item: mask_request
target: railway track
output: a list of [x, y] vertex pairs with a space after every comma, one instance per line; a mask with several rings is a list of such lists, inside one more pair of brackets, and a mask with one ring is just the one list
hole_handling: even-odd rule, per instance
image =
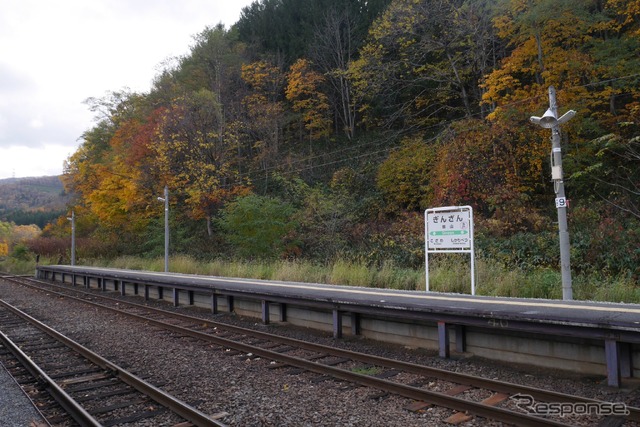
[[4, 301], [0, 299], [0, 360], [31, 398], [44, 417], [52, 425], [110, 426], [127, 425], [140, 421], [153, 425], [171, 425], [220, 427], [224, 424], [195, 409], [93, 352]]
[[[289, 374], [296, 370], [315, 372], [321, 378], [335, 378], [379, 390], [381, 394], [391, 393], [414, 400], [406, 409], [418, 411], [434, 405], [452, 409], [452, 414], [446, 422], [457, 424], [476, 416], [521, 426], [561, 426], [571, 425], [567, 417], [553, 417], [554, 413], [548, 411], [540, 416], [538, 403], [544, 402], [545, 408], [555, 410], [565, 408], [590, 408], [605, 414], [597, 422], [608, 426], [623, 425], [626, 420], [640, 421], [640, 410], [622, 405], [614, 406], [610, 403], [462, 374], [312, 343], [234, 326], [201, 318], [158, 309], [109, 297], [97, 292], [81, 290], [69, 285], [57, 285], [28, 278], [8, 278], [4, 279], [81, 301], [103, 309], [126, 315], [152, 326], [171, 331], [173, 335], [217, 345], [230, 355], [270, 360], [269, 369], [286, 369]], [[486, 396], [480, 401], [468, 400], [467, 394]]]

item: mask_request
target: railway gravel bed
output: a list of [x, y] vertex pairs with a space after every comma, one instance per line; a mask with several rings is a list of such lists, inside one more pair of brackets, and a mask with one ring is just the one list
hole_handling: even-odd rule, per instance
[[[45, 298], [43, 293], [5, 282], [0, 279], [0, 298], [12, 303], [67, 335], [167, 391], [203, 412], [211, 414], [228, 413], [221, 421], [231, 426], [417, 426], [442, 425], [452, 411], [440, 407], [412, 413], [406, 409], [410, 399], [378, 393], [374, 390], [335, 380], [324, 380], [316, 374], [285, 368], [269, 370], [269, 361], [244, 355], [228, 354], [219, 347], [176, 336], [167, 332], [63, 298], [49, 296]], [[329, 334], [278, 324], [263, 325], [255, 320], [227, 314], [213, 316], [218, 321], [320, 343], [460, 372], [553, 390], [611, 402], [620, 402], [640, 407], [640, 391], [638, 387], [614, 389], [605, 386], [606, 377], [584, 378], [562, 372], [501, 365], [471, 357], [457, 360], [442, 360], [435, 351], [401, 348], [357, 338], [333, 339]], [[173, 308], [170, 304], [148, 301], [167, 310], [187, 311], [191, 315], [212, 318], [208, 311], [184, 306]], [[461, 426], [497, 426], [503, 424], [473, 417]], [[593, 425], [593, 420], [572, 417], [571, 425]], [[120, 297], [140, 303], [140, 297]], [[626, 427], [636, 425], [627, 421]]]
[[4, 367], [0, 366], [0, 383], [6, 385], [3, 389], [3, 393], [0, 393], [0, 420], [8, 426], [18, 426], [22, 425], [29, 426], [37, 426], [43, 419], [42, 415], [33, 407], [25, 397], [25, 393], [20, 389], [18, 385]]

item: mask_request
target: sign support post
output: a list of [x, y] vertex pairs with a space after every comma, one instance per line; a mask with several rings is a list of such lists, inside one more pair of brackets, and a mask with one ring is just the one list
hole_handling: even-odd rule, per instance
[[475, 296], [475, 263], [474, 244], [473, 221], [473, 210], [471, 206], [452, 206], [446, 207], [433, 208], [425, 210], [425, 252], [426, 274], [426, 291], [430, 291], [429, 282], [429, 253], [469, 253], [471, 258], [470, 262], [471, 272], [471, 294]]

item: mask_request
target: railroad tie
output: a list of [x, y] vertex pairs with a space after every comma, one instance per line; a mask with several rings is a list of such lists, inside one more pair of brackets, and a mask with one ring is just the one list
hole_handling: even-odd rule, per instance
[[[434, 405], [430, 404], [432, 403], [421, 401], [417, 401], [404, 408], [412, 412], [418, 412]], [[464, 392], [472, 388], [471, 386], [463, 385], [458, 385], [442, 393], [448, 396], [455, 396]]]
[[[481, 401], [481, 403], [490, 406], [495, 406], [509, 398], [509, 394], [500, 393], [496, 393], [491, 396]], [[469, 420], [474, 416], [461, 412], [457, 412], [445, 420], [446, 423], [456, 425]]]

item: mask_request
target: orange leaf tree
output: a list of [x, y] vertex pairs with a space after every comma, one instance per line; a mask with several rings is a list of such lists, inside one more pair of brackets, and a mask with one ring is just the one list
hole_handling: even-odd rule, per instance
[[135, 235], [146, 226], [148, 218], [144, 213], [149, 203], [149, 198], [142, 183], [142, 177], [149, 168], [144, 166], [147, 154], [146, 141], [141, 137], [146, 129], [148, 135], [150, 126], [144, 120], [144, 110], [140, 95], [124, 92], [116, 92], [100, 100], [91, 100], [92, 109], [103, 115], [95, 127], [83, 134], [83, 142], [79, 148], [66, 162], [62, 180], [67, 191], [78, 196], [74, 207], [80, 224], [95, 224], [88, 229], [95, 229], [98, 224], [115, 240]]
[[441, 144], [436, 156], [437, 161], [432, 170], [431, 183], [434, 193], [434, 202], [435, 206], [472, 205], [480, 218], [485, 218], [490, 231], [499, 234], [510, 234], [517, 231], [530, 231], [539, 228], [543, 222], [540, 216], [530, 204], [534, 183], [530, 182], [531, 170], [537, 167], [537, 163], [529, 161], [530, 154], [521, 148], [526, 146], [524, 142], [519, 140], [520, 136], [507, 126], [476, 120], [471, 120], [457, 123], [441, 136]]
[[550, 148], [548, 131], [527, 123], [531, 115], [541, 115], [548, 107], [548, 89], [552, 84], [556, 88], [560, 114], [569, 109], [575, 109], [579, 115], [562, 126], [563, 136], [562, 141], [568, 192], [576, 201], [581, 200], [588, 204], [594, 193], [588, 189], [597, 183], [587, 184], [584, 179], [573, 192], [571, 177], [581, 174], [582, 178], [594, 171], [593, 164], [599, 161], [593, 157], [593, 148], [590, 142], [610, 133], [620, 135], [623, 129], [619, 124], [636, 121], [634, 115], [640, 100], [637, 71], [640, 67], [640, 58], [635, 54], [640, 48], [640, 38], [637, 33], [638, 15], [634, 12], [639, 1], [553, 0], [507, 0], [505, 9], [494, 20], [498, 33], [506, 47], [506, 54], [498, 66], [485, 77], [481, 85], [484, 91], [483, 102], [494, 111], [487, 117], [497, 125], [510, 128], [513, 135], [514, 148], [523, 173], [519, 174], [522, 188], [529, 197], [535, 196], [535, 189], [539, 195], [550, 193], [548, 161]]

